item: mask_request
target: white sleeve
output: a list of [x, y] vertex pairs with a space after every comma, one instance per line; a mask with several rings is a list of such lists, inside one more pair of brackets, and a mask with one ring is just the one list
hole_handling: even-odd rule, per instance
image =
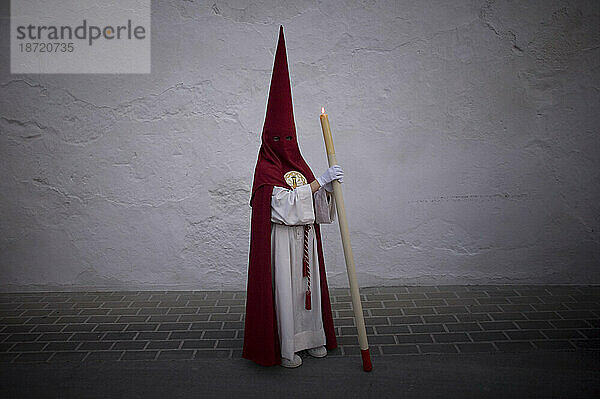
[[327, 192], [324, 187], [320, 187], [317, 191], [314, 196], [315, 200], [315, 222], [319, 224], [328, 224], [332, 223], [335, 219], [335, 215], [336, 211], [334, 198], [332, 194]]
[[277, 223], [288, 225], [298, 225], [311, 224], [315, 222], [315, 217], [313, 203], [312, 190], [309, 184], [305, 184], [292, 190], [276, 186], [273, 189], [271, 203], [271, 221]]

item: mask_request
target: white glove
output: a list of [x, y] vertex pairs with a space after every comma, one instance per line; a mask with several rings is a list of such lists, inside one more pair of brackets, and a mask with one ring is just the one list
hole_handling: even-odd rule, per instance
[[322, 176], [318, 177], [317, 180], [321, 186], [324, 186], [327, 191], [333, 192], [331, 182], [336, 179], [341, 183], [343, 182], [343, 172], [342, 168], [338, 165], [333, 165], [324, 172]]

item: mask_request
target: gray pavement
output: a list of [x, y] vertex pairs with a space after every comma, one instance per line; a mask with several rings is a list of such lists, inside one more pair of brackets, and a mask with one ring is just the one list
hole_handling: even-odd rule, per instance
[[255, 398], [542, 398], [597, 398], [600, 391], [600, 361], [597, 352], [587, 351], [555, 352], [551, 351], [507, 353], [392, 355], [374, 358], [372, 373], [363, 372], [359, 356], [337, 357], [317, 359], [304, 357], [303, 365], [294, 369], [279, 367], [263, 367], [242, 359], [209, 359], [158, 361], [128, 361], [48, 362], [11, 364], [0, 374], [0, 394], [2, 398]]
[[0, 293], [0, 397], [162, 397], [173, 394], [177, 397], [220, 397], [235, 394], [244, 397], [376, 397], [595, 397], [598, 391], [600, 335], [600, 286], [511, 285], [481, 286], [425, 286], [365, 287], [360, 290], [374, 370], [370, 374], [362, 371], [348, 289], [330, 289], [338, 347], [321, 360], [301, 352], [305, 364], [295, 369], [259, 366], [241, 357], [245, 303], [245, 291], [151, 291]]

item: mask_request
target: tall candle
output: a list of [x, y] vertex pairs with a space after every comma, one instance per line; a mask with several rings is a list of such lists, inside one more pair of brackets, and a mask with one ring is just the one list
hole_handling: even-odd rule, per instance
[[[356, 276], [355, 267], [350, 240], [349, 230], [343, 198], [341, 184], [336, 178], [332, 183], [342, 242], [350, 288], [353, 311], [355, 316], [359, 345], [361, 352], [363, 363], [363, 369], [366, 371], [372, 371], [372, 366], [363, 314], [362, 305]], [[323, 106], [320, 118], [327, 154], [329, 166], [337, 164], [335, 152], [328, 117]]]

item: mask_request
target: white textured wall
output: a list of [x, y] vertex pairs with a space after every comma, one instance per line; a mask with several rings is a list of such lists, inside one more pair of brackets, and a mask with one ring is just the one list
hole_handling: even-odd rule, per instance
[[[279, 24], [284, 25], [292, 85], [295, 118], [302, 154], [317, 174], [327, 167], [318, 115], [323, 104], [330, 116], [338, 158], [346, 173], [344, 192], [360, 286], [403, 284], [538, 283], [600, 283], [599, 125], [600, 9], [598, 1], [312, 1], [210, 2], [173, 0], [152, 2], [152, 75], [10, 75], [8, 57], [0, 60], [0, 289], [5, 290], [123, 288], [245, 289], [250, 215], [248, 200], [264, 117]], [[337, 224], [323, 227], [330, 287], [348, 286]], [[2, 18], [2, 54], [8, 53], [8, 19]]]

